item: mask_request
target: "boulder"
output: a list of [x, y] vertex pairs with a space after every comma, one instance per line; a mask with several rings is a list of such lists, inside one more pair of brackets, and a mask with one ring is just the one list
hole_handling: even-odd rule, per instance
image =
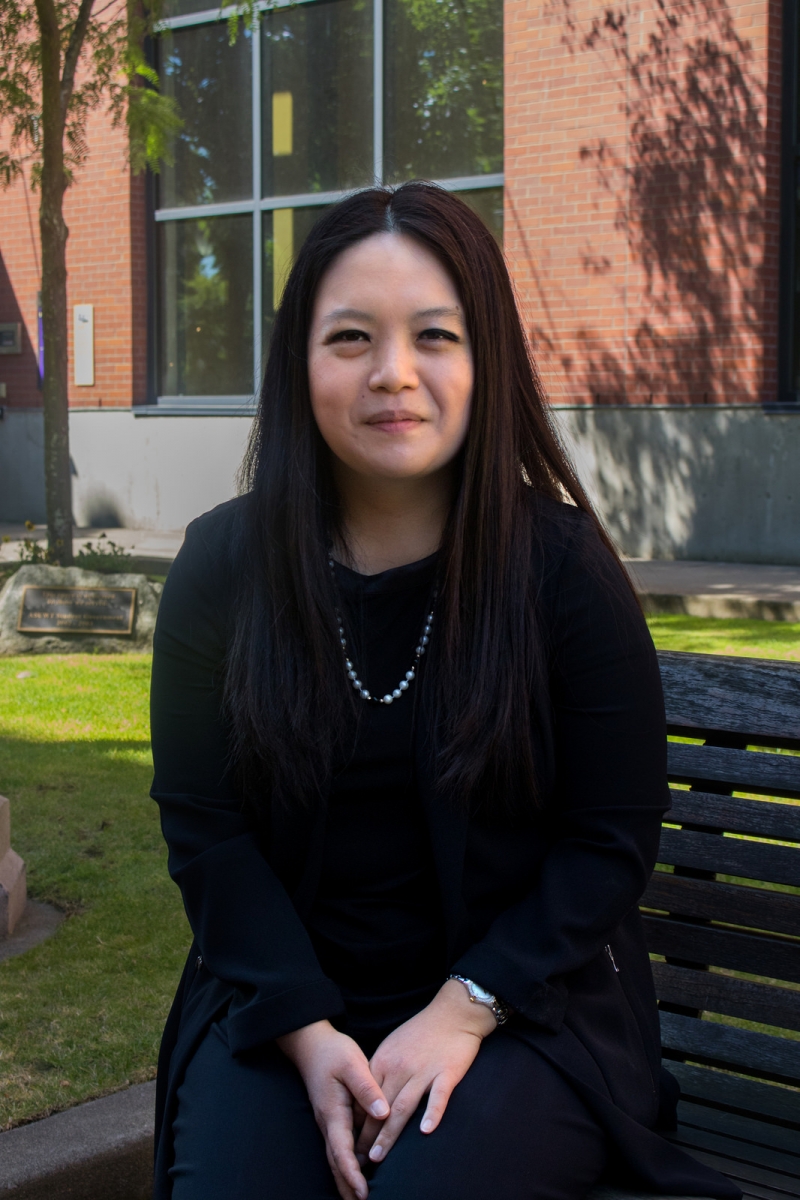
[[[151, 651], [156, 617], [163, 584], [149, 581], [144, 574], [128, 573], [106, 574], [73, 567], [66, 568], [37, 564], [27, 564], [19, 568], [8, 580], [0, 593], [0, 656], [28, 654], [117, 653]], [[55, 633], [18, 632], [17, 627], [23, 588], [30, 585], [49, 587], [67, 587], [136, 588], [136, 599], [133, 630], [130, 635], [59, 632]]]

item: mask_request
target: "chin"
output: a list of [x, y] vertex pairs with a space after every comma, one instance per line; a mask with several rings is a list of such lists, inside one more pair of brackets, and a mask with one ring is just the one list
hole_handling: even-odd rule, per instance
[[398, 480], [407, 479], [413, 479], [433, 473], [437, 468], [427, 460], [421, 461], [411, 461], [407, 459], [401, 462], [388, 462], [384, 461], [371, 464], [371, 473], [385, 478]]

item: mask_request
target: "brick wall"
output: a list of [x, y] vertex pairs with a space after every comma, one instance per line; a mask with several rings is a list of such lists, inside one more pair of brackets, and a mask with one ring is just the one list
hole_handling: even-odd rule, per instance
[[[106, 113], [94, 113], [88, 123], [89, 158], [65, 197], [65, 219], [70, 232], [67, 247], [68, 284], [69, 396], [71, 405], [94, 407], [129, 406], [146, 398], [146, 295], [145, 198], [143, 177], [132, 178], [125, 159], [125, 130], [112, 128]], [[22, 320], [24, 327], [22, 356], [0, 356], [0, 380], [7, 383], [7, 404], [16, 407], [38, 407], [42, 400], [37, 385], [36, 350], [36, 295], [39, 285], [38, 195], [20, 180], [0, 196], [4, 218], [0, 224], [0, 320]], [[95, 385], [76, 387], [73, 382], [72, 341], [72, 305], [94, 304]]]
[[780, 96], [780, 15], [777, 0], [615, 0], [607, 7], [594, 0], [506, 0], [506, 247], [525, 318], [551, 400], [564, 403], [675, 403], [754, 402], [776, 398]]
[[[606, 9], [596, 0], [506, 0], [506, 250], [549, 395], [558, 403], [675, 403], [752, 402], [775, 398], [778, 263], [780, 95], [780, 0], [616, 0]], [[95, 385], [70, 389], [70, 403], [85, 406], [125, 406], [146, 398], [146, 244], [144, 182], [125, 167], [124, 134], [98, 112], [89, 121], [90, 158], [67, 197], [70, 341], [72, 304], [95, 305]], [[0, 319], [24, 322], [23, 355], [0, 357], [0, 372], [10, 406], [38, 406], [35, 299], [39, 284], [38, 197], [20, 182], [0, 197]]]

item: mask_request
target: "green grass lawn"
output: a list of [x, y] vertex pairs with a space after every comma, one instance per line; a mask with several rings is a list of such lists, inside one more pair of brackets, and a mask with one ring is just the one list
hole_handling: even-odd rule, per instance
[[0, 791], [11, 799], [12, 844], [27, 862], [29, 895], [58, 906], [70, 915], [53, 938], [21, 956], [0, 963], [0, 1128], [154, 1075], [158, 1041], [188, 944], [188, 929], [177, 890], [168, 877], [156, 807], [148, 795], [152, 775], [147, 711], [150, 659], [146, 656], [83, 656], [0, 659]]
[[[27, 862], [29, 895], [61, 907], [69, 916], [54, 937], [20, 957], [0, 963], [0, 1128], [154, 1076], [159, 1037], [190, 940], [177, 889], [168, 878], [156, 807], [149, 798], [151, 763], [147, 715], [150, 660], [146, 655], [0, 658], [0, 792], [12, 800], [12, 844]], [[800, 659], [800, 625], [752, 621], [722, 621], [669, 616], [649, 619], [659, 648]]]
[[800, 624], [757, 620], [697, 618], [677, 615], [649, 616], [648, 623], [656, 645], [659, 649], [800, 661]]

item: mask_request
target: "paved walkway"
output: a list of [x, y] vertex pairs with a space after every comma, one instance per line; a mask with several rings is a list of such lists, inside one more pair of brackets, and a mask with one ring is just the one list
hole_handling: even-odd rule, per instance
[[[626, 564], [647, 609], [652, 612], [677, 613], [700, 616], [739, 617], [800, 621], [800, 566], [792, 566], [709, 562], [630, 559]], [[183, 531], [112, 529], [78, 529], [75, 540], [76, 551], [88, 540], [94, 541], [102, 533], [143, 562], [150, 573], [160, 573], [159, 567], [166, 571], [182, 543]], [[0, 525], [0, 560], [16, 560], [20, 542], [26, 537], [44, 541], [45, 529], [40, 525], [30, 532], [20, 525]]]
[[677, 561], [632, 559], [625, 562], [646, 609], [652, 613], [683, 614], [701, 617], [735, 617], [800, 622], [800, 566], [725, 563], [682, 560]]

